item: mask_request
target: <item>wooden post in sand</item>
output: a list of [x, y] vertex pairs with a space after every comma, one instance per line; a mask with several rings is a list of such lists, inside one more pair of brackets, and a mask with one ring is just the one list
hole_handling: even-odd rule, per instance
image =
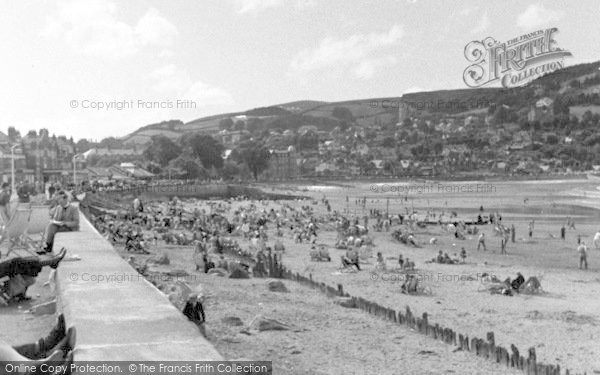
[[519, 368], [519, 352], [515, 345], [513, 344], [511, 344], [511, 349], [512, 353], [511, 358], [511, 367], [515, 368]]
[[469, 337], [465, 335], [463, 341], [464, 339], [464, 347], [463, 349], [468, 352], [470, 352], [471, 351]]
[[494, 362], [495, 361], [497, 360], [496, 358], [495, 351], [496, 353], [495, 344], [495, 337], [494, 332], [488, 332], [486, 336], [487, 341], [488, 341], [490, 352], [490, 356]]
[[420, 332], [426, 335], [430, 334], [429, 333], [429, 329], [428, 316], [427, 312], [425, 312], [422, 314], [423, 332]]
[[528, 357], [526, 361], [527, 365], [527, 372], [534, 375], [538, 375], [537, 374], [536, 352], [534, 347], [530, 347], [528, 351]]

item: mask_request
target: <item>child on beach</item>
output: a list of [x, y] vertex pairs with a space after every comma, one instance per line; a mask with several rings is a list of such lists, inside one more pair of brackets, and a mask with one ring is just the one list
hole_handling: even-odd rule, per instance
[[481, 246], [484, 249], [482, 250], [487, 251], [485, 243], [485, 237], [484, 233], [481, 233], [478, 239], [477, 251], [479, 251]]

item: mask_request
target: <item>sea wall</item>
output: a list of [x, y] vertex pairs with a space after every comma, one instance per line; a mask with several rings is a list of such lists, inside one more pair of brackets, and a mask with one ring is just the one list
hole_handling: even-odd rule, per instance
[[80, 260], [73, 261], [63, 260], [56, 274], [58, 309], [64, 313], [67, 325], [76, 327], [77, 333], [76, 361], [132, 361], [136, 360], [193, 361], [218, 361], [223, 359], [213, 346], [200, 334], [199, 329], [174, 307], [165, 295], [157, 289], [119, 256], [111, 244], [98, 233], [80, 212], [80, 230], [76, 232], [57, 233], [54, 245], [55, 251], [66, 248], [68, 256], [77, 256]]
[[245, 185], [217, 184], [168, 184], [162, 185], [149, 186], [92, 193], [88, 193], [88, 199], [92, 201], [109, 201], [117, 204], [124, 208], [128, 208], [135, 196], [140, 196], [142, 200], [168, 200], [173, 197], [184, 198], [209, 199], [228, 199], [242, 196], [254, 199], [269, 199], [274, 200], [301, 199], [305, 197], [298, 195], [289, 195], [269, 193], [258, 188]]

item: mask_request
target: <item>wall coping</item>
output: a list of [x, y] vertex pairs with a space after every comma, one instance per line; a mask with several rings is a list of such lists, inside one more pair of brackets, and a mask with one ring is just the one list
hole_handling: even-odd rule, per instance
[[58, 308], [63, 312], [68, 326], [77, 327], [77, 343], [74, 357], [76, 361], [130, 361], [134, 360], [175, 361], [218, 361], [224, 359], [200, 333], [198, 327], [177, 310], [167, 297], [122, 259], [109, 242], [101, 236], [80, 211], [80, 230], [76, 232], [57, 233], [54, 243], [55, 253], [63, 247], [67, 248], [68, 254], [80, 256], [80, 261], [62, 261], [56, 274]]

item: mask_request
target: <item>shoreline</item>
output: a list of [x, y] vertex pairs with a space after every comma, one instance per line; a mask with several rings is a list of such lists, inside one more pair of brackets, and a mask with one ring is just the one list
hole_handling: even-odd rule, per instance
[[521, 177], [496, 175], [492, 176], [487, 175], [457, 176], [455, 178], [449, 177], [433, 177], [429, 178], [421, 177], [401, 177], [379, 176], [362, 176], [352, 177], [348, 176], [344, 178], [339, 177], [319, 177], [307, 178], [283, 181], [259, 181], [250, 183], [249, 186], [267, 187], [280, 186], [288, 186], [293, 187], [304, 186], [308, 184], [339, 187], [352, 187], [359, 183], [384, 183], [389, 182], [412, 183], [438, 183], [449, 182], [453, 183], [466, 182], [526, 182], [533, 183], [537, 181], [554, 181], [558, 182], [563, 181], [574, 182], [578, 181], [594, 183], [594, 180], [588, 179], [586, 174], [571, 174], [567, 175], [548, 175], [532, 177], [533, 176], [523, 176]]

